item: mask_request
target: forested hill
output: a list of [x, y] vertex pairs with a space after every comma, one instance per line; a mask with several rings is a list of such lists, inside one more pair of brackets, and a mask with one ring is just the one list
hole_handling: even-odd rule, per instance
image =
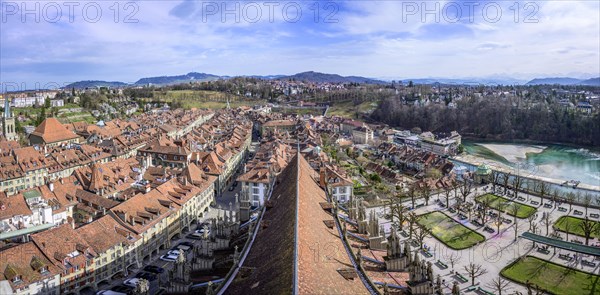
[[511, 140], [516, 139], [566, 143], [595, 146], [600, 146], [600, 112], [593, 115], [584, 115], [572, 109], [568, 109], [555, 104], [549, 105], [540, 103], [521, 107], [517, 101], [482, 98], [464, 99], [456, 102], [456, 108], [450, 108], [442, 104], [432, 104], [425, 106], [403, 103], [399, 98], [389, 98], [382, 102], [372, 115], [373, 119], [398, 127], [409, 129], [416, 127], [426, 130], [445, 132], [456, 130], [464, 135], [487, 139], [504, 140]]

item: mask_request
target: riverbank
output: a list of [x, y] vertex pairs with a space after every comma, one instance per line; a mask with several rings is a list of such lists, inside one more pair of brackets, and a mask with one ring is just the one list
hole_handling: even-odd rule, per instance
[[[465, 164], [476, 167], [484, 163], [494, 170], [498, 171], [498, 172], [515, 174], [519, 173], [519, 175], [527, 179], [539, 180], [559, 186], [571, 179], [561, 179], [546, 177], [538, 175], [538, 167], [533, 167], [530, 169], [521, 169], [518, 171], [513, 167], [499, 162], [493, 161], [477, 156], [466, 154], [462, 154], [451, 158], [453, 160]], [[593, 185], [585, 183], [580, 183], [577, 187], [577, 189], [586, 190], [591, 192], [600, 193], [600, 185]]]
[[507, 144], [477, 143], [475, 144], [484, 147], [501, 156], [510, 162], [515, 163], [526, 160], [528, 154], [538, 154], [543, 152], [548, 146], [521, 145]]

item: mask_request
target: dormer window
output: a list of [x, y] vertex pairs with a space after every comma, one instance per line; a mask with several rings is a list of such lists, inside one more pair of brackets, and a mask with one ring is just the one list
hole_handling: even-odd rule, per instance
[[12, 281], [12, 283], [16, 284], [21, 282], [21, 279], [19, 275], [17, 275], [13, 277], [11, 281]]

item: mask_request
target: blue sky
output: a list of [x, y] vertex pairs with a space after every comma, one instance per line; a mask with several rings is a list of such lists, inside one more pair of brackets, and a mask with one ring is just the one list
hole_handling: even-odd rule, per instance
[[[250, 75], [291, 74], [308, 70], [391, 79], [436, 77], [457, 78], [501, 75], [524, 79], [547, 76], [564, 76], [587, 77], [600, 75], [600, 1], [545, 1], [527, 2], [501, 1], [476, 3], [472, 1], [361, 1], [327, 2], [305, 1], [270, 2], [232, 1], [144, 1], [126, 2], [98, 1], [77, 2], [69, 9], [69, 2], [45, 1], [16, 2], [0, 0], [1, 15], [0, 26], [0, 82], [32, 88], [51, 82], [59, 84], [81, 80], [103, 80], [133, 82], [142, 77], [181, 74], [193, 71], [225, 75]], [[23, 8], [30, 11], [26, 16]]]

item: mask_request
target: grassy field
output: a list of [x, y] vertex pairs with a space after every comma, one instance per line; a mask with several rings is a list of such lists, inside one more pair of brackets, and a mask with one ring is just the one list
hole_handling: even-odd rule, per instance
[[512, 216], [513, 216], [510, 209], [513, 204], [517, 204], [518, 208], [517, 214], [516, 214], [518, 218], [526, 218], [530, 216], [535, 213], [537, 209], [534, 207], [527, 205], [515, 202], [512, 201], [503, 197], [492, 194], [485, 194], [480, 196], [476, 197], [476, 201], [481, 202], [487, 199], [491, 199], [490, 207], [494, 209], [498, 209], [503, 203], [507, 203], [503, 211]]
[[376, 108], [380, 101], [367, 101], [355, 106], [351, 100], [347, 102], [335, 102], [331, 105], [329, 110], [327, 114], [329, 116], [339, 116], [347, 118], [356, 119], [356, 113], [367, 113], [371, 111]]
[[227, 100], [229, 97], [230, 105], [233, 109], [240, 106], [253, 106], [257, 104], [265, 104], [267, 101], [261, 100], [247, 99], [247, 98], [215, 91], [193, 90], [173, 90], [169, 91], [154, 91], [154, 98], [159, 100], [162, 102], [171, 102], [176, 101], [181, 102], [183, 108], [189, 109], [192, 108], [201, 108], [216, 109], [225, 108], [227, 105]]
[[584, 295], [600, 294], [600, 276], [590, 274], [572, 269], [547, 261], [530, 256], [527, 256], [506, 267], [501, 271], [501, 275], [511, 280], [524, 284], [528, 281], [547, 292], [555, 294], [563, 294]]
[[443, 213], [439, 212], [431, 212], [420, 216], [419, 215], [418, 223], [430, 230], [433, 236], [449, 247], [458, 250], [469, 248], [481, 242], [485, 241], [485, 237], [482, 235], [474, 231], [455, 221]]
[[[562, 216], [555, 222], [554, 227], [561, 231], [566, 232], [566, 224], [569, 223], [570, 225], [569, 234], [573, 234], [584, 237], [585, 236], [583, 231], [580, 226], [580, 225], [584, 220], [584, 219], [576, 217], [570, 216]], [[600, 238], [600, 233], [596, 232], [591, 234], [592, 237]], [[599, 222], [595, 221], [593, 221], [597, 223]]]

